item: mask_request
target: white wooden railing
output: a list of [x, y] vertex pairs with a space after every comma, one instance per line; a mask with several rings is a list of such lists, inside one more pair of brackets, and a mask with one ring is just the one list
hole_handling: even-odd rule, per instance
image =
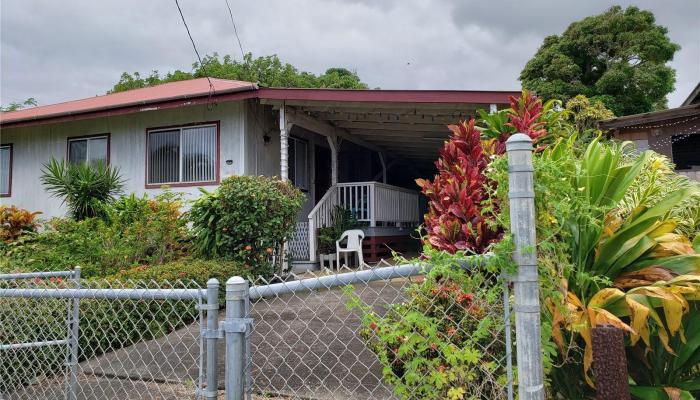
[[354, 182], [350, 183], [340, 183], [331, 187], [311, 211], [308, 217], [309, 251], [310, 261], [315, 262], [317, 258], [317, 229], [331, 225], [333, 211], [336, 205], [340, 205], [349, 210], [358, 221], [368, 223], [369, 226], [374, 227], [381, 225], [390, 226], [411, 226], [419, 224], [419, 196], [418, 192], [378, 182]]

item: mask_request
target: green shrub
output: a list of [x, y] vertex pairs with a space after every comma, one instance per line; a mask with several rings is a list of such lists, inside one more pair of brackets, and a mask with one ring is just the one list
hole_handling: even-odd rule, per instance
[[123, 181], [119, 174], [119, 169], [111, 167], [100, 162], [94, 165], [83, 163], [72, 164], [52, 159], [44, 165], [40, 179], [47, 191], [55, 197], [61, 198], [68, 208], [70, 216], [77, 220], [101, 216], [104, 214], [104, 207], [113, 201], [115, 196], [120, 193], [123, 187]]
[[434, 268], [423, 279], [404, 289], [406, 301], [389, 306], [385, 313], [363, 303], [351, 286], [346, 287], [345, 294], [351, 298], [347, 307], [361, 311], [363, 327], [360, 332], [370, 350], [375, 353], [382, 367], [383, 378], [399, 399], [486, 399], [505, 398], [506, 369], [504, 342], [493, 339], [504, 333], [502, 287], [494, 278], [494, 270], [474, 267], [468, 272], [460, 266], [465, 261], [463, 252], [454, 255], [441, 251], [428, 250], [426, 254]]
[[185, 220], [181, 216], [179, 210], [181, 203], [180, 196], [167, 192], [152, 199], [131, 196], [118, 200], [113, 207], [105, 208], [104, 218], [89, 218], [78, 221], [70, 219], [54, 219], [47, 221], [44, 232], [24, 235], [14, 242], [5, 247], [3, 260], [0, 264], [0, 269], [7, 270], [21, 269], [35, 271], [51, 271], [72, 269], [76, 265], [82, 266], [84, 278], [103, 277], [136, 264], [160, 264], [177, 258], [187, 251]]
[[107, 278], [114, 281], [132, 280], [161, 282], [166, 281], [173, 282], [179, 280], [196, 282], [200, 287], [205, 287], [208, 280], [212, 278], [219, 279], [222, 289], [227, 279], [233, 276], [251, 277], [251, 269], [244, 266], [239, 262], [229, 260], [217, 259], [204, 259], [191, 257], [185, 257], [160, 265], [142, 265], [123, 270]]
[[223, 180], [220, 187], [211, 193], [202, 190], [203, 194], [194, 204], [190, 211], [194, 243], [201, 254], [207, 257], [219, 257], [239, 261], [248, 266], [255, 275], [268, 275], [273, 271], [269, 261], [270, 256], [293, 232], [304, 198], [301, 192], [290, 184], [275, 178], [259, 176], [236, 176]]

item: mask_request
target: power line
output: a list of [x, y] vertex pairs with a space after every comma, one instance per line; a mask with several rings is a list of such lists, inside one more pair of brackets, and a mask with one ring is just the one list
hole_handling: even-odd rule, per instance
[[242, 62], [245, 58], [244, 51], [239, 37], [234, 19], [230, 5], [228, 0], [225, 0], [229, 13], [231, 22], [233, 26], [234, 32], [235, 35], [238, 42], [242, 58], [241, 60]]
[[199, 62], [199, 64], [203, 71], [207, 80], [208, 80], [210, 90], [209, 91], [209, 97], [210, 99], [214, 91], [214, 86], [211, 81], [208, 73], [203, 63], [192, 36], [190, 32], [189, 28], [185, 20], [185, 18], [179, 4], [178, 0], [174, 0], [177, 7], [186, 30]]

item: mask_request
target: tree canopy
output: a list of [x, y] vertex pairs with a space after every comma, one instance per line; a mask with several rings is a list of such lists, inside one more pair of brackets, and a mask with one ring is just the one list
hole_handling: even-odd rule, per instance
[[593, 100], [600, 100], [618, 116], [646, 112], [666, 108], [666, 95], [674, 90], [675, 70], [666, 65], [680, 47], [669, 39], [667, 28], [656, 24], [654, 16], [651, 12], [630, 6], [624, 10], [618, 6], [613, 6], [602, 14], [589, 17], [571, 24], [562, 35], [548, 36], [533, 58], [527, 63], [519, 76], [525, 89], [536, 91], [539, 96], [548, 99], [556, 98], [565, 102], [579, 94], [583, 94]]
[[120, 79], [108, 93], [112, 93], [164, 83], [208, 76], [216, 78], [255, 82], [266, 87], [334, 88], [353, 89], [368, 89], [367, 85], [361, 81], [356, 73], [345, 68], [329, 68], [324, 74], [318, 75], [304, 71], [300, 71], [289, 63], [284, 63], [275, 55], [253, 58], [252, 53], [247, 53], [242, 61], [238, 61], [227, 55], [221, 57], [216, 53], [203, 57], [202, 63], [194, 63], [191, 72], [177, 70], [161, 75], [156, 69], [143, 78], [139, 72], [129, 73], [123, 73]]
[[24, 108], [38, 106], [38, 103], [35, 98], [31, 97], [21, 102], [12, 102], [6, 106], [0, 106], [0, 111], [5, 112], [16, 111]]

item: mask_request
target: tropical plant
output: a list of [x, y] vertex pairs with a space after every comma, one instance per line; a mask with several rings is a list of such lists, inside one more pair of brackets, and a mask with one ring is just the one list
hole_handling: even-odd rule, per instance
[[474, 119], [467, 122], [449, 126], [452, 134], [440, 151], [440, 157], [436, 163], [438, 173], [432, 181], [417, 179], [417, 183], [429, 200], [429, 212], [424, 216], [428, 242], [437, 249], [444, 250], [453, 253], [460, 250], [470, 250], [481, 254], [500, 234], [487, 226], [485, 217], [481, 214], [480, 206], [487, 196], [486, 187], [489, 183], [483, 173], [488, 164], [488, 156], [483, 150], [479, 132], [475, 127]]
[[39, 224], [36, 220], [37, 216], [41, 214], [41, 212], [33, 212], [13, 206], [0, 205], [0, 241], [7, 242], [11, 242], [18, 239], [23, 234], [36, 232]]
[[[44, 229], [36, 234], [20, 236], [17, 240], [5, 246], [0, 262], [0, 269], [6, 270], [53, 271], [70, 269], [79, 264], [83, 269], [83, 277], [103, 277], [136, 264], [145, 264], [156, 265], [168, 262], [188, 253], [189, 244], [187, 240], [186, 221], [180, 214], [181, 196], [167, 191], [152, 199], [130, 196], [119, 199], [113, 205], [104, 207], [105, 218], [89, 218], [78, 221], [66, 218], [55, 218], [44, 223]], [[128, 211], [124, 210], [128, 203]]]
[[38, 105], [36, 98], [31, 97], [21, 102], [12, 102], [6, 106], [0, 106], [0, 112], [8, 112], [15, 111], [23, 109], [27, 107], [33, 107]]
[[195, 201], [189, 213], [192, 224], [193, 241], [200, 253], [206, 257], [220, 257], [242, 262], [246, 267], [251, 269], [251, 275], [267, 275], [272, 273], [272, 266], [269, 262], [270, 256], [276, 251], [280, 251], [282, 243], [292, 234], [304, 200], [304, 194], [288, 182], [273, 178], [261, 176], [234, 176], [223, 180], [219, 188], [212, 193], [203, 190], [200, 198]]
[[439, 172], [432, 181], [417, 178], [416, 182], [429, 200], [429, 210], [425, 217], [426, 239], [436, 248], [452, 252], [459, 250], [470, 250], [481, 253], [501, 235], [483, 214], [485, 209], [492, 215], [498, 212], [498, 204], [493, 201], [487, 209], [482, 206], [489, 198], [490, 188], [495, 182], [486, 178], [485, 171], [490, 159], [505, 152], [505, 142], [512, 133], [519, 132], [527, 134], [542, 149], [547, 144], [559, 137], [570, 135], [568, 124], [561, 122], [566, 112], [557, 110], [557, 101], [551, 101], [545, 104], [531, 92], [523, 91], [521, 98], [510, 97], [511, 108], [489, 114], [480, 110], [479, 126], [472, 120], [447, 127], [453, 132], [441, 150], [436, 166]]
[[[620, 207], [630, 195], [631, 188], [639, 179], [642, 170], [652, 168], [650, 151], [634, 157], [625, 156], [631, 151], [631, 143], [602, 144], [598, 138], [588, 146], [569, 181], [580, 197], [573, 214], [561, 221], [562, 232], [560, 236], [570, 250], [571, 269], [564, 272], [560, 295], [546, 298], [553, 333], [552, 338], [557, 345], [565, 364], [552, 370], [552, 378], [569, 399], [586, 396], [585, 389], [570, 380], [575, 377], [565, 358], [573, 356], [569, 346], [580, 338], [583, 342], [582, 360], [573, 362], [582, 364], [583, 378], [592, 387], [594, 383], [589, 375], [592, 359], [590, 329], [600, 324], [610, 324], [630, 333], [629, 345], [633, 347], [641, 342], [652, 354], [674, 353], [669, 343], [679, 337], [685, 343], [682, 319], [690, 310], [689, 302], [700, 298], [700, 257], [686, 236], [675, 232], [678, 223], [669, 215], [689, 196], [689, 188], [678, 190], [653, 203], [646, 197], [637, 197], [632, 209]], [[572, 153], [573, 139], [545, 151], [542, 157], [553, 159]], [[655, 385], [654, 381], [637, 381], [638, 386]], [[651, 348], [654, 343], [660, 344], [661, 348]], [[570, 390], [577, 387], [581, 388], [577, 393]]]
[[52, 196], [60, 198], [67, 207], [71, 217], [77, 220], [100, 216], [104, 216], [105, 205], [111, 203], [122, 190], [124, 182], [120, 176], [118, 168], [114, 168], [100, 162], [93, 165], [86, 163], [68, 163], [64, 161], [58, 161], [52, 158], [48, 163], [44, 165], [40, 179], [46, 189]]

